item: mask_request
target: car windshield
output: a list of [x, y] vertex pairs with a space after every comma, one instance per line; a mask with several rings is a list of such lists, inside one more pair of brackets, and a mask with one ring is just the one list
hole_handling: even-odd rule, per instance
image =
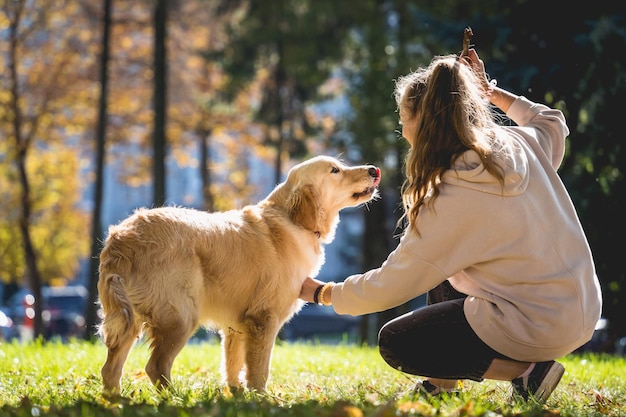
[[82, 312], [84, 305], [84, 299], [79, 296], [52, 296], [47, 299], [45, 304], [47, 309], [61, 309], [67, 311], [78, 312]]

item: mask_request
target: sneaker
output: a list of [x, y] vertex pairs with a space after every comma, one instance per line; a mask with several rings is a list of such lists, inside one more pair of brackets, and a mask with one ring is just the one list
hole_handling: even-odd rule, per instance
[[560, 363], [553, 361], [541, 362], [536, 363], [534, 368], [528, 376], [521, 378], [517, 378], [511, 381], [513, 388], [513, 393], [520, 396], [525, 400], [532, 398], [538, 402], [545, 402], [557, 386], [564, 372], [564, 367]]

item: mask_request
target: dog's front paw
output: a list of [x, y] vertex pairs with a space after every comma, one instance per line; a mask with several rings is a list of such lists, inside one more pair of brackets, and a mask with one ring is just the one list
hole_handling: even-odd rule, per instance
[[223, 388], [222, 392], [224, 396], [229, 397], [239, 397], [243, 395], [246, 391], [246, 390], [241, 384], [233, 385], [228, 384]]
[[123, 396], [122, 396], [119, 388], [103, 388], [102, 393], [103, 398], [110, 402], [120, 402], [123, 398]]

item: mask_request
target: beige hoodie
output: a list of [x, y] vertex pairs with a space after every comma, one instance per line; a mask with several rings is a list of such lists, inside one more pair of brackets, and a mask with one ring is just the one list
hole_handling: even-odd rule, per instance
[[381, 267], [348, 278], [332, 289], [332, 302], [336, 313], [358, 315], [386, 310], [408, 301], [428, 291], [446, 279], [459, 291], [468, 294], [464, 307], [468, 322], [480, 338], [498, 352], [521, 361], [542, 361], [554, 359], [571, 352], [589, 340], [601, 313], [601, 292], [587, 240], [567, 191], [556, 172], [564, 156], [564, 141], [569, 132], [561, 112], [519, 96], [506, 113], [518, 126], [506, 128], [520, 148], [511, 160], [506, 161], [504, 190], [496, 179], [485, 170], [476, 152], [467, 151], [442, 178], [443, 185], [432, 209], [423, 206], [418, 219], [419, 236], [409, 229]]

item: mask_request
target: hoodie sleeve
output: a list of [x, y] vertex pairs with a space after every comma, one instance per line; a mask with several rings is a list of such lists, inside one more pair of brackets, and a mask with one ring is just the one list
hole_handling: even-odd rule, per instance
[[507, 116], [517, 124], [524, 133], [522, 137], [535, 149], [539, 148], [551, 162], [552, 167], [556, 170], [558, 169], [564, 156], [565, 148], [565, 139], [569, 133], [563, 113], [558, 110], [550, 108], [542, 104], [535, 103], [520, 95], [513, 103], [507, 112]]
[[334, 309], [338, 314], [360, 315], [383, 311], [402, 304], [426, 292], [447, 279], [447, 275], [436, 266], [426, 261], [414, 252], [409, 242], [414, 238], [413, 233], [406, 234], [397, 247], [388, 257], [381, 267], [369, 271], [363, 274], [353, 275], [349, 277], [343, 282], [337, 284], [333, 287], [331, 296]]

